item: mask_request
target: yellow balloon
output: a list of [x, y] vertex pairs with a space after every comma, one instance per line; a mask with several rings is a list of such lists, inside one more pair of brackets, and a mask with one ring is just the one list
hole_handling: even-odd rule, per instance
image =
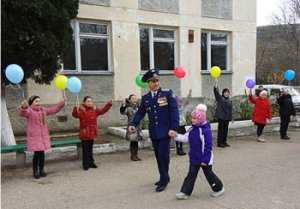
[[60, 90], [64, 90], [67, 86], [68, 78], [66, 76], [62, 75], [57, 75], [54, 79], [54, 84], [56, 88]]
[[221, 74], [221, 69], [217, 66], [213, 66], [210, 71], [211, 77], [216, 78], [218, 78]]

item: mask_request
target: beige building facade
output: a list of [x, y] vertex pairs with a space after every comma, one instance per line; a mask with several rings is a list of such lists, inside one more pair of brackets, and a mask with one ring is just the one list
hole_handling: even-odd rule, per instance
[[[145, 92], [135, 85], [135, 77], [149, 68], [159, 68], [161, 72], [161, 83], [164, 88], [172, 88], [177, 96], [186, 97], [190, 89], [192, 89], [192, 97], [213, 97], [212, 90], [214, 82], [209, 75], [209, 70], [213, 65], [221, 66], [222, 74], [218, 82], [221, 88], [226, 87], [232, 90], [233, 95], [244, 94], [244, 81], [247, 76], [255, 77], [256, 47], [256, 0], [121, 0], [81, 0], [77, 19], [72, 21], [73, 33], [73, 44], [68, 55], [64, 59], [63, 73], [69, 76], [78, 76], [82, 81], [83, 86], [79, 96], [80, 100], [86, 95], [92, 95], [97, 102], [101, 103], [112, 98], [116, 102], [121, 101], [130, 94], [134, 93], [140, 96]], [[37, 94], [46, 100], [47, 104], [56, 103], [61, 97], [61, 93], [52, 86], [37, 86], [29, 81], [27, 91], [28, 95]], [[173, 68], [180, 65], [185, 69], [187, 74], [185, 78], [178, 80], [173, 74]], [[67, 93], [69, 106], [66, 111], [69, 112], [76, 99], [74, 95]], [[118, 111], [118, 105], [107, 117], [115, 117], [114, 125], [119, 120]], [[76, 126], [76, 122], [71, 122], [71, 126]]]

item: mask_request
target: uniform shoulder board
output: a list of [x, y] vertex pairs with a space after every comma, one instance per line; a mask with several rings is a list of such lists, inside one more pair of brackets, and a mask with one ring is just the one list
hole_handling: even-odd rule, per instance
[[170, 89], [162, 89], [162, 91], [170, 91]]

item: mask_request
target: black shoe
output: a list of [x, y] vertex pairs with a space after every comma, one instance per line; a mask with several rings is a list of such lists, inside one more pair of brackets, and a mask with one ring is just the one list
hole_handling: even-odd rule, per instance
[[224, 148], [227, 146], [223, 144], [218, 144], [217, 147]]
[[133, 155], [130, 157], [131, 161], [140, 161], [140, 159], [135, 155]]
[[177, 155], [182, 156], [187, 154], [182, 150], [178, 150], [177, 153]]
[[98, 166], [94, 163], [93, 163], [88, 167], [91, 168], [98, 168]]
[[289, 140], [291, 138], [287, 136], [284, 136], [280, 138], [283, 140]]
[[156, 189], [156, 192], [161, 192], [165, 190], [167, 186], [168, 185], [158, 185]]
[[33, 176], [35, 179], [39, 179], [40, 177], [39, 172], [38, 174], [38, 170], [34, 170], [33, 172]]
[[90, 168], [85, 166], [84, 165], [83, 170], [84, 170], [86, 171]]
[[46, 177], [48, 175], [43, 171], [45, 170], [41, 170], [40, 173], [40, 177]]
[[224, 143], [225, 147], [230, 147], [230, 145], [226, 142]]
[[160, 180], [159, 182], [158, 180], [157, 183], [156, 181], [154, 185], [157, 186], [161, 184]]

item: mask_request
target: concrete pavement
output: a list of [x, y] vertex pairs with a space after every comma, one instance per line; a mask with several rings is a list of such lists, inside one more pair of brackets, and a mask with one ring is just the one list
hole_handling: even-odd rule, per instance
[[154, 184], [158, 177], [153, 151], [149, 150], [143, 150], [139, 153], [143, 161], [139, 162], [131, 162], [127, 152], [94, 156], [100, 168], [87, 171], [81, 170], [81, 162], [71, 158], [46, 162], [46, 170], [49, 175], [45, 179], [33, 180], [31, 167], [24, 169], [2, 168], [2, 208], [9, 209], [54, 209], [72, 208], [77, 209], [190, 209], [300, 209], [300, 129], [289, 132], [293, 140], [287, 141], [280, 140], [277, 133], [266, 135], [267, 143], [257, 143], [253, 137], [234, 138], [229, 140], [231, 147], [226, 149], [214, 148], [215, 159], [214, 170], [224, 183], [226, 191], [225, 196], [215, 199], [208, 196], [211, 190], [205, 180], [203, 173], [201, 171], [195, 186], [194, 191], [190, 199], [185, 201], [177, 201], [174, 194], [179, 191], [188, 168], [188, 160], [187, 156], [182, 157], [172, 154], [170, 170], [171, 181], [166, 191], [161, 193], [154, 192]]

